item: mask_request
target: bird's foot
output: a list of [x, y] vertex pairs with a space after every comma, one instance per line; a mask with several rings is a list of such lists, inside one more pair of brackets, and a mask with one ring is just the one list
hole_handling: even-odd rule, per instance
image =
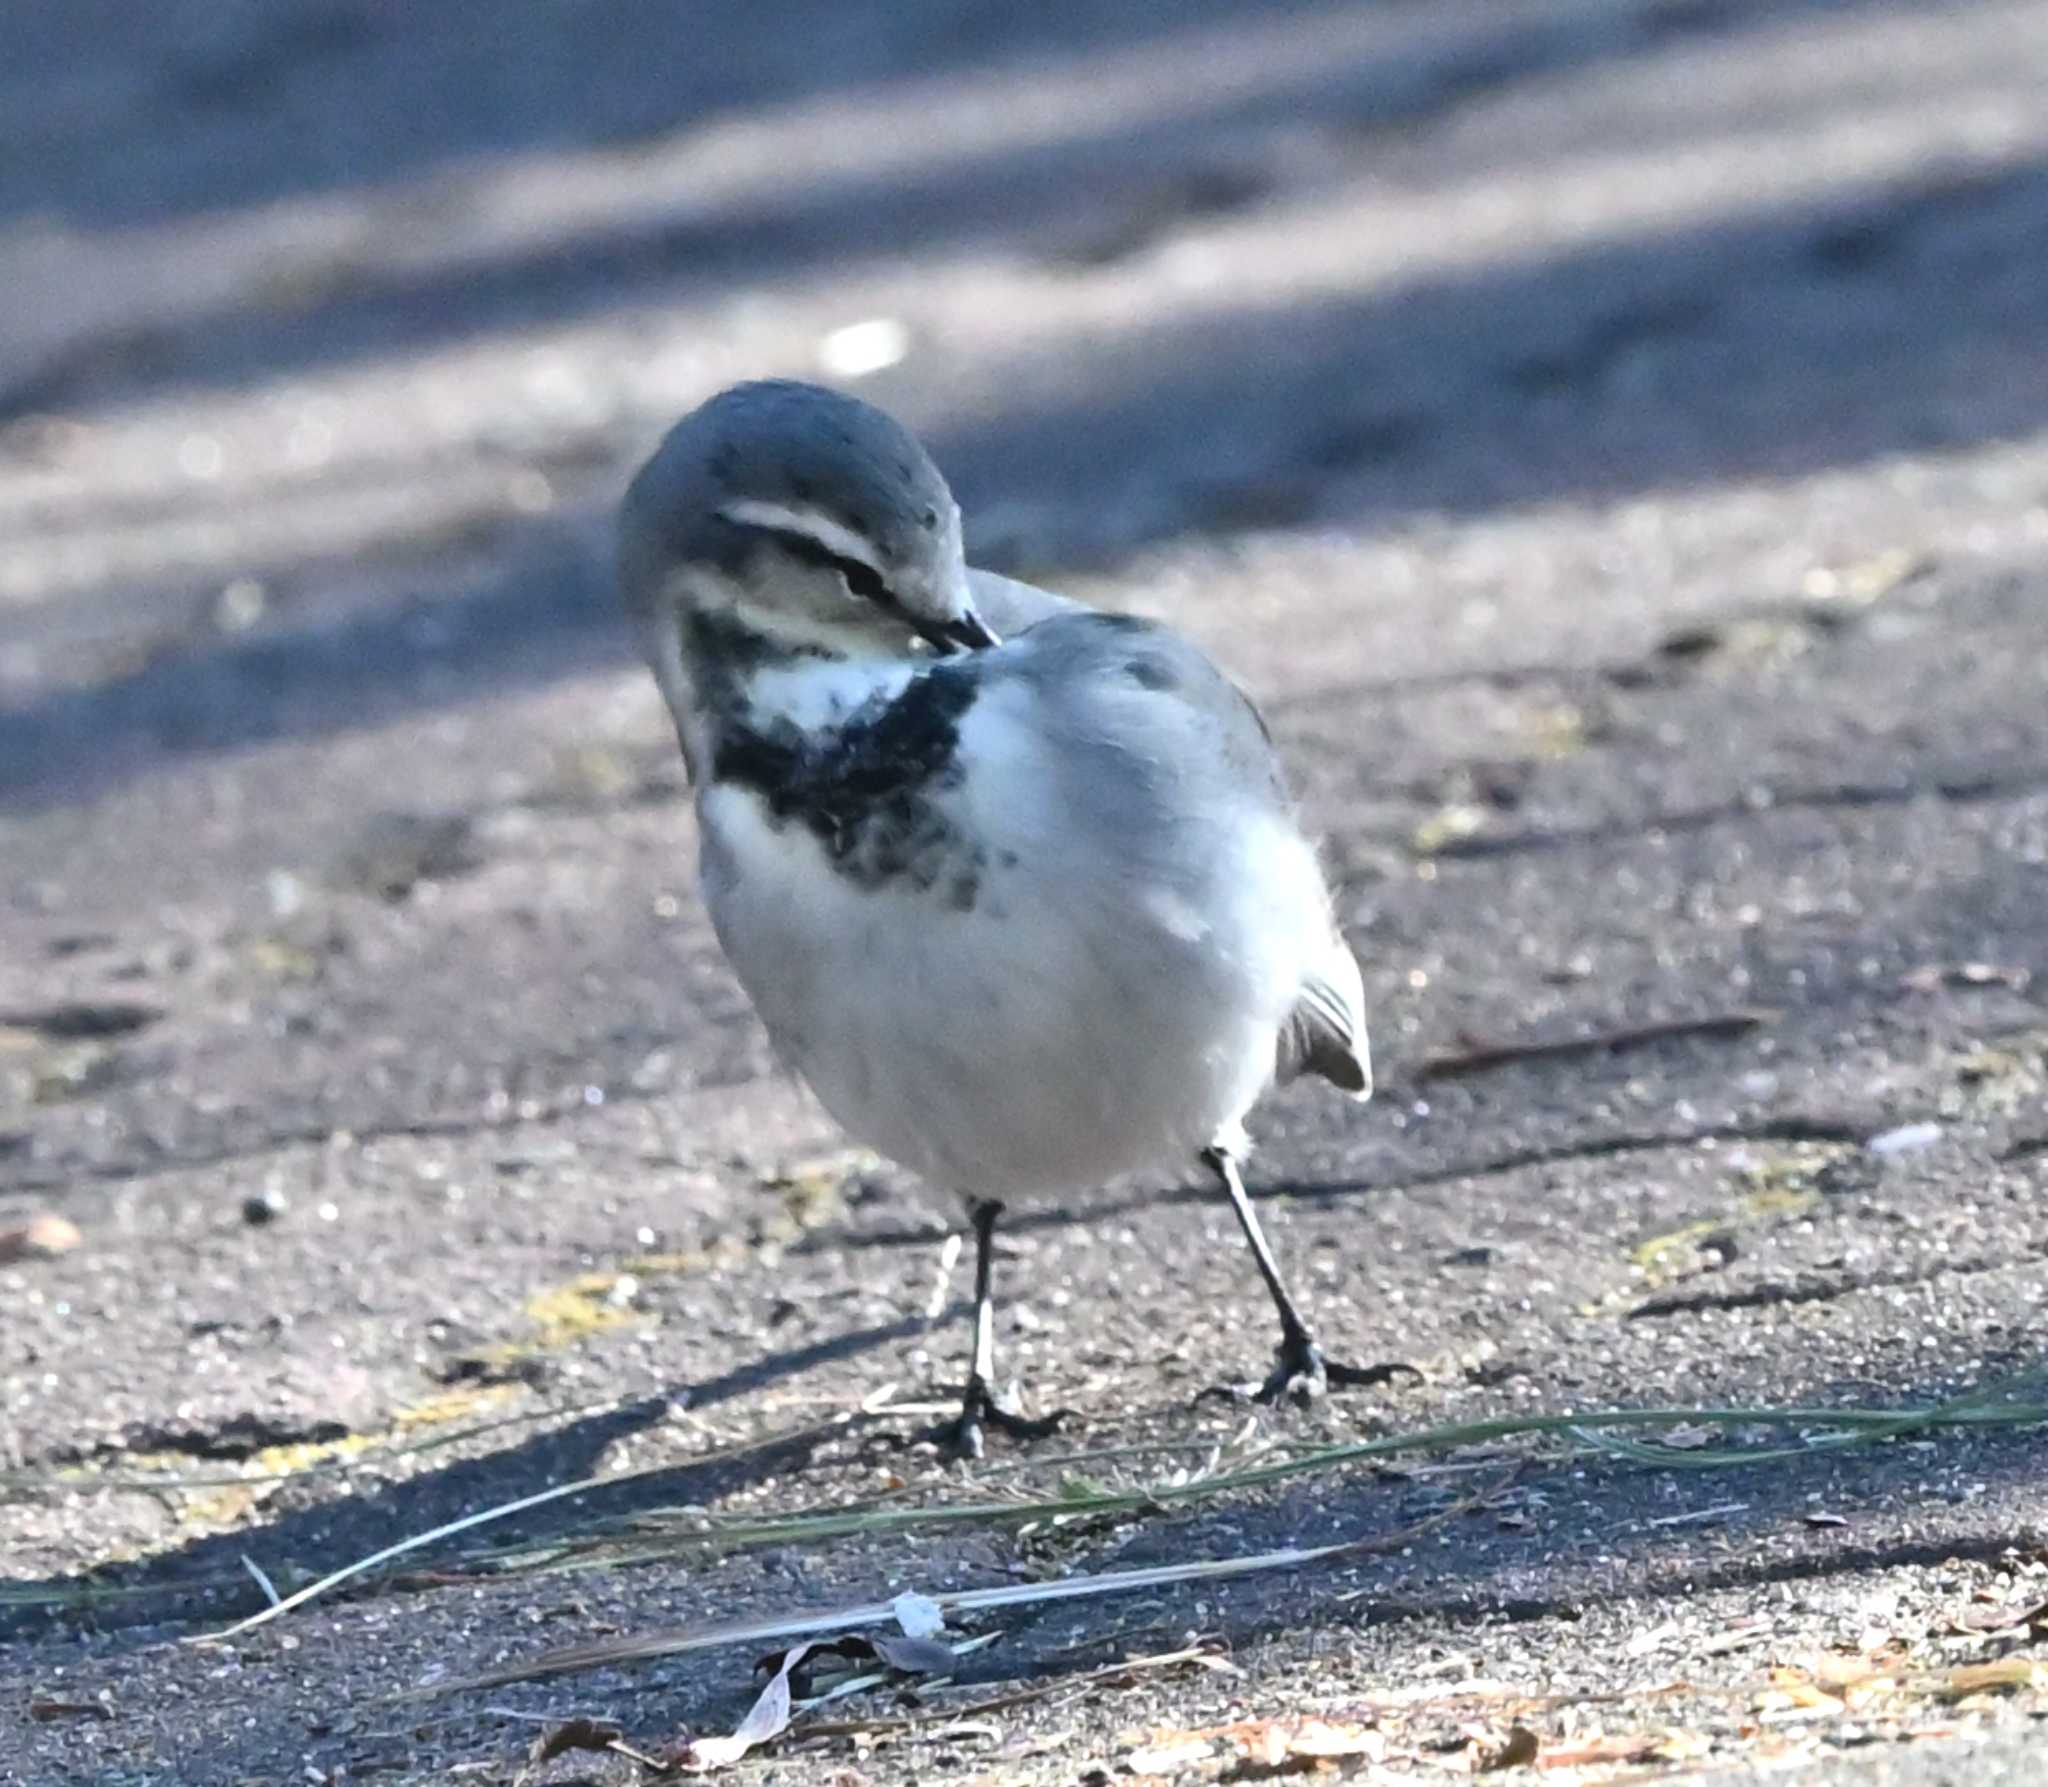
[[1061, 1408], [1044, 1417], [1028, 1417], [999, 1397], [979, 1376], [970, 1379], [958, 1415], [929, 1429], [922, 1437], [934, 1442], [942, 1454], [969, 1461], [983, 1457], [985, 1446], [984, 1422], [1017, 1440], [1034, 1441], [1052, 1435], [1071, 1412]]
[[1421, 1372], [1405, 1362], [1391, 1361], [1364, 1367], [1326, 1360], [1319, 1346], [1307, 1335], [1290, 1335], [1280, 1344], [1276, 1365], [1261, 1385], [1232, 1385], [1224, 1392], [1239, 1399], [1270, 1405], [1288, 1401], [1305, 1408], [1332, 1390], [1377, 1386], [1403, 1376], [1420, 1378]]

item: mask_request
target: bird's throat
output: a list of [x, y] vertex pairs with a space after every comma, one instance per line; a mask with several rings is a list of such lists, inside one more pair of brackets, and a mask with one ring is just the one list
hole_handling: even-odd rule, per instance
[[926, 665], [922, 660], [898, 654], [837, 649], [820, 639], [799, 639], [749, 624], [743, 613], [693, 614], [685, 636], [683, 662], [693, 702], [713, 739], [737, 731], [793, 731], [819, 740], [899, 696]]

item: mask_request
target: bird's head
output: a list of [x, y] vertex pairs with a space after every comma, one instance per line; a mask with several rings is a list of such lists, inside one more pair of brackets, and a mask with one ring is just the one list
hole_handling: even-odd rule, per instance
[[762, 381], [730, 387], [681, 420], [634, 478], [620, 511], [619, 574], [628, 610], [651, 652], [663, 637], [690, 637], [692, 622], [769, 650], [842, 657], [908, 656], [924, 643], [942, 652], [996, 644], [970, 603], [957, 503], [928, 454], [907, 429], [877, 408], [839, 392], [795, 381]]

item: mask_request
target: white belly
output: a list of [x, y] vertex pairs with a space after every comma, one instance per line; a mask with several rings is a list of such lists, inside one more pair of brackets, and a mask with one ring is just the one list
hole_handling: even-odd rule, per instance
[[1310, 850], [1290, 828], [1260, 819], [1220, 832], [1201, 855], [1209, 885], [1192, 890], [1126, 880], [1113, 853], [1097, 864], [1078, 861], [1054, 814], [976, 814], [987, 851], [971, 875], [901, 876], [868, 886], [834, 870], [818, 840], [798, 822], [774, 823], [757, 795], [739, 787], [711, 786], [701, 798], [706, 892], [721, 941], [778, 1047], [848, 1133], [945, 1189], [999, 1199], [1086, 1188], [1126, 1172], [1180, 1163], [1237, 1124], [1272, 1076], [1276, 1034], [1300, 987], [1304, 941], [1320, 935], [1322, 887]]

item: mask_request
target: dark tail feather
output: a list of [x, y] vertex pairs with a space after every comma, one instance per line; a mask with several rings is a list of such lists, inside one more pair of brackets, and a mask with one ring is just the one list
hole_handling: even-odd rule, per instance
[[1362, 1101], [1373, 1093], [1370, 1054], [1363, 1018], [1339, 988], [1316, 976], [1305, 983], [1295, 1007], [1279, 1037], [1277, 1068], [1281, 1078], [1288, 1079], [1307, 1073], [1315, 1074]]

